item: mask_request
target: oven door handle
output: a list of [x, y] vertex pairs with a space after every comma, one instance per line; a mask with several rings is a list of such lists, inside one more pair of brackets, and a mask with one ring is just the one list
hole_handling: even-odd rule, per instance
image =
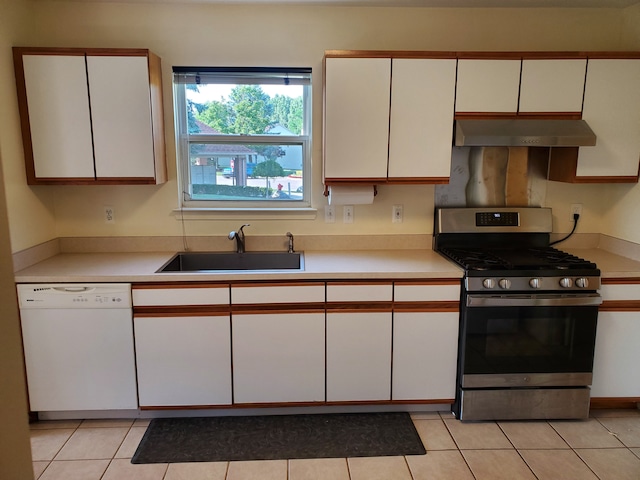
[[597, 306], [602, 304], [602, 297], [596, 292], [591, 294], [569, 295], [499, 295], [467, 295], [466, 300], [466, 307], [494, 307], [517, 306], [529, 307], [546, 306], [555, 306], [559, 307], [572, 306]]

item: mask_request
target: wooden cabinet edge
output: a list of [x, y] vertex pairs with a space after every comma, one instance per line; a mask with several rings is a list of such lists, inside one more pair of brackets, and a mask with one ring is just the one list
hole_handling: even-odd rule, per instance
[[626, 311], [631, 312], [640, 311], [640, 300], [604, 300], [602, 304], [599, 307], [599, 311], [611, 311], [622, 312]]
[[239, 409], [297, 407], [330, 406], [355, 406], [378, 405], [425, 405], [448, 404], [453, 404], [454, 399], [448, 398], [443, 399], [385, 400], [334, 401], [285, 402], [267, 402], [245, 403], [220, 404], [208, 405], [174, 405], [162, 406], [140, 405], [140, 410], [186, 410], [209, 409]]
[[590, 408], [595, 409], [637, 409], [640, 402], [640, 397], [592, 397], [590, 400]]
[[606, 285], [625, 285], [640, 284], [640, 277], [612, 277], [608, 278], [604, 276], [601, 280], [601, 284]]

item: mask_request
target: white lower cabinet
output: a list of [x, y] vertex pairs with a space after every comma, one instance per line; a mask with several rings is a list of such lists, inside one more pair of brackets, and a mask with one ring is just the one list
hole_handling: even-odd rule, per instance
[[138, 380], [139, 402], [141, 406], [198, 406], [232, 404], [231, 384], [231, 360], [230, 319], [229, 315], [199, 315], [189, 316], [134, 316], [134, 322]]
[[325, 318], [324, 309], [316, 312], [307, 312], [286, 311], [275, 313], [248, 313], [234, 314], [232, 319], [233, 373], [234, 403], [322, 402], [325, 398], [324, 384], [325, 378]]
[[392, 316], [391, 312], [327, 312], [327, 401], [363, 401], [390, 400], [391, 376], [391, 352]]
[[392, 386], [393, 400], [444, 399], [453, 399], [455, 394], [458, 336], [458, 312], [394, 312], [393, 351], [393, 382]]
[[640, 397], [640, 351], [638, 347], [638, 340], [640, 336], [640, 311], [600, 311], [598, 315], [598, 321], [594, 359], [593, 380], [591, 391], [591, 397]]

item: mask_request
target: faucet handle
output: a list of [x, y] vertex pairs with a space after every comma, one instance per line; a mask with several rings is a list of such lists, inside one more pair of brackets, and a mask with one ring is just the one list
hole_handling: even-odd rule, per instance
[[287, 232], [286, 235], [288, 238], [288, 253], [294, 253], [294, 238], [292, 233], [291, 232]]

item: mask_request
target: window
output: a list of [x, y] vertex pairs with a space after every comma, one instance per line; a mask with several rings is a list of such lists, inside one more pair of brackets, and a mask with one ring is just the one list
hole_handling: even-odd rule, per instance
[[267, 209], [310, 207], [310, 191], [311, 72], [311, 68], [233, 68], [211, 67], [204, 68], [174, 67], [174, 86], [181, 208], [228, 208]]

